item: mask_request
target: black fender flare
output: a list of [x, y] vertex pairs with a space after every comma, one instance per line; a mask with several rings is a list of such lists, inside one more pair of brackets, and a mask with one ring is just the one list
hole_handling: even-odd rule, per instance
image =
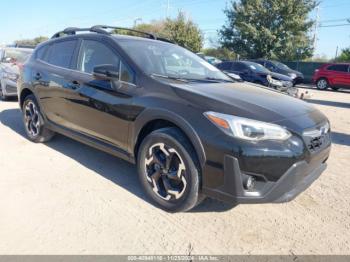
[[168, 121], [180, 128], [189, 139], [193, 146], [197, 154], [200, 166], [203, 167], [205, 163], [206, 159], [204, 148], [202, 143], [198, 135], [194, 129], [184, 118], [177, 114], [171, 111], [163, 109], [146, 109], [137, 117], [132, 128], [129, 133], [129, 141], [130, 149], [129, 147], [130, 152], [134, 152], [134, 149], [138, 140], [139, 135], [143, 127], [152, 121], [157, 120], [163, 120]]

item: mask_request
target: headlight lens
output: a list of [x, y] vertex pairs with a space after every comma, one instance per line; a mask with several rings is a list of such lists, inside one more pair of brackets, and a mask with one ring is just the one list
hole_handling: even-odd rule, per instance
[[298, 76], [294, 73], [289, 73], [288, 75], [293, 79], [294, 79]]
[[269, 140], [286, 140], [291, 137], [291, 133], [287, 130], [281, 126], [264, 122], [249, 119], [240, 117], [213, 112], [207, 112], [203, 114], [214, 124], [227, 134], [234, 137], [246, 140], [254, 141]]
[[267, 79], [269, 82], [271, 84], [275, 86], [282, 87], [283, 85], [281, 81], [273, 79], [270, 74], [269, 76], [268, 74]]

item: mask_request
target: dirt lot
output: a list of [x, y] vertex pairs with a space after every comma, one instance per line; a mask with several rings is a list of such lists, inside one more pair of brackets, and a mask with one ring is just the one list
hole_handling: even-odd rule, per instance
[[132, 165], [67, 138], [59, 136], [46, 145], [30, 143], [25, 137], [17, 102], [0, 102], [0, 254], [189, 254], [350, 254], [350, 171], [349, 167], [350, 151], [350, 92], [322, 92], [311, 90], [313, 103], [329, 117], [332, 123], [334, 144], [327, 171], [304, 193], [292, 202], [284, 204], [254, 205], [241, 205], [231, 209], [226, 205], [213, 200], [207, 200], [193, 212], [177, 214], [169, 214], [154, 207], [146, 201], [137, 181], [136, 170]]

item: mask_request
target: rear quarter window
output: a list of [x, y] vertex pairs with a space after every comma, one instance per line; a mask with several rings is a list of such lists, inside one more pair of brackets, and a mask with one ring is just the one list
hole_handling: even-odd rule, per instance
[[332, 65], [327, 68], [327, 70], [341, 72], [348, 72], [349, 66], [347, 65], [342, 64], [338, 64], [336, 65]]

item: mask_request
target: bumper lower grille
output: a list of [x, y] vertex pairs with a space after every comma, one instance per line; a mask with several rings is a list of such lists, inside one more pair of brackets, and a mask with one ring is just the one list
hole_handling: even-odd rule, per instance
[[320, 126], [314, 129], [305, 131], [303, 134], [303, 137], [308, 149], [311, 153], [314, 153], [319, 151], [328, 146], [331, 142], [330, 131], [329, 125], [328, 123]]

